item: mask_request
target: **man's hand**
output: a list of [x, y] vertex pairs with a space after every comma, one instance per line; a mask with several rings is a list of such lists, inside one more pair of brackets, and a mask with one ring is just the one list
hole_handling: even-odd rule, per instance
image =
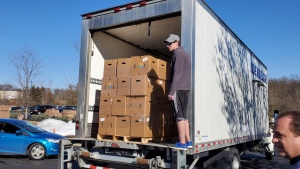
[[168, 95], [168, 99], [171, 101], [174, 100], [174, 95]]

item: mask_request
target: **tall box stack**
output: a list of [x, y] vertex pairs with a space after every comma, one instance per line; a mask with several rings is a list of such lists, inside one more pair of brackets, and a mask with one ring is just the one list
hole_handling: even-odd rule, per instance
[[129, 58], [120, 58], [113, 60], [105, 60], [105, 69], [102, 81], [102, 89], [100, 101], [99, 124], [98, 134], [100, 139], [106, 136], [104, 135], [123, 137], [139, 138], [141, 137], [146, 138], [161, 139], [173, 135], [171, 129], [176, 131], [175, 121], [171, 121], [171, 117], [170, 108], [165, 104], [170, 102], [167, 99], [168, 90], [169, 64], [168, 62], [156, 58], [150, 55], [146, 55], [144, 56], [132, 56]]

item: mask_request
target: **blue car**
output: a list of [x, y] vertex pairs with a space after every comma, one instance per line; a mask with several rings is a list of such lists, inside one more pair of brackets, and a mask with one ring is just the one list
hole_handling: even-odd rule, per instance
[[10, 155], [27, 155], [30, 159], [35, 160], [41, 160], [48, 156], [53, 156], [58, 155], [59, 151], [59, 140], [65, 138], [65, 137], [54, 133], [48, 132], [28, 122], [21, 120], [6, 118], [0, 118], [0, 154]]

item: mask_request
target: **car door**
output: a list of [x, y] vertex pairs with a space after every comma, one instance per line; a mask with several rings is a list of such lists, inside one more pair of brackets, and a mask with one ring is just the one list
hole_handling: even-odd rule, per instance
[[0, 134], [0, 153], [20, 154], [26, 154], [26, 149], [24, 143], [25, 145], [25, 139], [29, 136], [23, 135], [16, 135], [16, 131], [21, 129], [16, 126], [12, 124], [4, 122], [3, 121], [0, 125], [2, 128]]

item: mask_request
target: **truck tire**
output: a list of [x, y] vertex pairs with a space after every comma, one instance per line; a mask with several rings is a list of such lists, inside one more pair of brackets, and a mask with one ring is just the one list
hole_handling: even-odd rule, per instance
[[38, 143], [35, 143], [31, 145], [27, 151], [27, 153], [30, 159], [33, 160], [41, 160], [45, 158], [46, 156], [46, 150], [44, 146], [42, 144]]
[[274, 156], [272, 152], [265, 152], [266, 160], [273, 160], [274, 158]]

